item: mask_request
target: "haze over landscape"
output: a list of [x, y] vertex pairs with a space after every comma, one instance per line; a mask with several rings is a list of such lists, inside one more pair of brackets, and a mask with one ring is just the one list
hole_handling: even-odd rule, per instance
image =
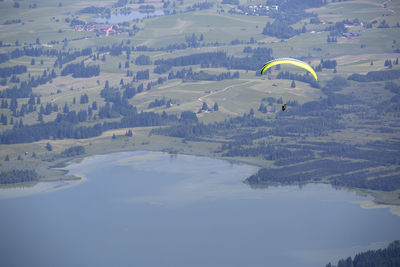
[[[0, 265], [30, 266], [109, 266], [117, 262], [118, 267], [136, 264], [143, 266], [267, 266], [364, 266], [367, 262], [379, 267], [400, 264], [400, 234], [395, 227], [400, 221], [400, 7], [399, 1], [363, 0], [268, 0], [264, 1], [238, 0], [207, 1], [191, 0], [163, 0], [57, 1], [0, 1], [0, 213], [3, 219], [0, 232]], [[261, 74], [260, 69], [269, 61], [278, 58], [294, 58], [312, 67], [308, 70], [287, 64], [273, 66]], [[44, 252], [52, 241], [62, 251], [78, 242], [70, 261], [62, 252], [48, 258]], [[29, 245], [42, 248], [26, 253], [25, 260], [18, 260], [18, 247], [29, 249]], [[175, 227], [173, 216], [184, 222], [189, 215], [188, 226]], [[265, 224], [283, 234], [282, 238], [264, 230]], [[218, 235], [206, 241], [201, 238], [214, 230]], [[288, 218], [299, 221], [299, 225], [290, 230], [294, 223], [282, 223]], [[76, 225], [63, 235], [55, 225], [65, 228]], [[335, 216], [349, 218], [347, 223], [338, 223]], [[55, 216], [40, 210], [51, 210], [59, 206]], [[134, 257], [128, 253], [129, 245], [138, 254]], [[152, 250], [157, 260], [146, 261]], [[258, 256], [251, 257], [251, 243]], [[163, 251], [163, 242], [169, 243], [171, 247]], [[81, 254], [85, 248], [92, 246], [92, 250]], [[327, 236], [327, 226], [334, 230]], [[105, 207], [92, 206], [96, 201]], [[79, 226], [84, 230], [78, 239]], [[96, 252], [104, 255], [95, 259]], [[89, 230], [97, 222], [97, 228]]]

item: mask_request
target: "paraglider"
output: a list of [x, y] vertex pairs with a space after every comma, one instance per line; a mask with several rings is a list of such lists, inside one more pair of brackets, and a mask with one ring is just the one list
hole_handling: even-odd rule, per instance
[[[295, 59], [291, 58], [279, 58], [267, 62], [261, 69], [260, 74], [261, 72], [261, 75], [268, 69], [276, 65], [283, 64], [291, 64], [302, 68], [305, 69], [311, 73], [317, 82], [318, 78], [317, 75], [313, 68], [308, 64], [300, 60]], [[284, 104], [282, 106], [282, 111], [285, 111], [288, 105]]]
[[291, 58], [279, 58], [267, 62], [262, 68], [261, 71], [261, 75], [268, 69], [272, 67], [273, 66], [281, 64], [290, 64], [303, 68], [307, 70], [312, 74], [316, 81], [317, 80], [318, 80], [317, 74], [316, 73], [311, 66], [304, 62], [303, 61]]

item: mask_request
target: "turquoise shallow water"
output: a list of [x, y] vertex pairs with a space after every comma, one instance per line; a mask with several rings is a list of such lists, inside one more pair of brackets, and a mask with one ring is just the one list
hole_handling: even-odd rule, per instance
[[87, 157], [81, 162], [67, 167], [71, 174], [85, 175], [86, 180], [75, 186], [57, 183], [53, 185], [45, 183], [32, 188], [0, 190], [0, 266], [223, 266], [323, 266], [330, 261], [335, 261], [362, 251], [384, 247], [391, 241], [400, 238], [400, 217], [391, 214], [387, 208], [362, 210], [358, 202], [371, 200], [344, 190], [337, 190], [328, 185], [317, 185], [274, 187], [254, 190], [242, 182], [247, 177], [257, 171], [257, 167], [208, 158], [182, 155], [172, 156], [164, 153], [137, 151]]

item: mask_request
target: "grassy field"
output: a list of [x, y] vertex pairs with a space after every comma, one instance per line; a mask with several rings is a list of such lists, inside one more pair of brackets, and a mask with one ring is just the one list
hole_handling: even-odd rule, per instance
[[[126, 34], [96, 37], [92, 32], [77, 32], [68, 26], [64, 19], [76, 17], [87, 21], [91, 19], [89, 15], [76, 14], [80, 9], [93, 5], [110, 6], [113, 1], [84, 1], [68, 1], [60, 6], [56, 2], [43, 1], [35, 8], [29, 8], [28, 3], [22, 2], [19, 8], [12, 8], [12, 2], [0, 2], [2, 15], [0, 23], [17, 18], [21, 19], [24, 23], [5, 25], [0, 25], [0, 35], [3, 42], [12, 44], [17, 40], [21, 43], [34, 43], [37, 37], [43, 43], [78, 38], [88, 35], [93, 38], [68, 42], [67, 49], [72, 49], [114, 44], [129, 40], [135, 45], [145, 45], [156, 48], [185, 41], [185, 36], [203, 34], [205, 43], [211, 42], [228, 43], [235, 39], [247, 42], [251, 37], [266, 43], [251, 45], [255, 47], [265, 47], [272, 48], [275, 57], [287, 56], [300, 58], [307, 57], [313, 64], [318, 64], [320, 58], [334, 59], [338, 62], [337, 75], [345, 76], [356, 71], [360, 73], [383, 69], [384, 60], [397, 56], [392, 51], [400, 46], [400, 42], [393, 43], [399, 31], [396, 27], [385, 29], [354, 27], [352, 31], [360, 32], [360, 36], [351, 40], [340, 37], [338, 43], [326, 43], [327, 32], [308, 32], [281, 42], [275, 38], [267, 37], [261, 34], [262, 29], [268, 21], [273, 22], [270, 18], [251, 16], [233, 15], [226, 13], [217, 13], [215, 7], [209, 10], [146, 19], [136, 24], [141, 30], [132, 39]], [[287, 81], [269, 81], [256, 76], [252, 73], [241, 72], [241, 79], [232, 81], [197, 83], [183, 83], [169, 82], [150, 92], [140, 94], [130, 101], [144, 110], [150, 101], [162, 96], [177, 99], [182, 106], [173, 108], [171, 112], [185, 108], [196, 111], [199, 107], [198, 98], [204, 96], [205, 90], [222, 91], [206, 97], [207, 103], [218, 102], [226, 116], [245, 112], [259, 103], [265, 96], [280, 97], [286, 100], [297, 100], [301, 103], [319, 98], [322, 94], [299, 81], [296, 89], [291, 89]], [[114, 57], [107, 55], [107, 62], [85, 60], [94, 64], [100, 64], [102, 76], [86, 79], [74, 79], [70, 77], [57, 77], [53, 82], [34, 89], [34, 93], [42, 96], [42, 102], [54, 102], [61, 106], [66, 102], [71, 103], [74, 96], [78, 98], [80, 94], [87, 93], [90, 99], [102, 104], [102, 100], [98, 94], [107, 79], [111, 85], [118, 85], [121, 78], [129, 82], [125, 68], [117, 69], [120, 62], [123, 67], [126, 60], [125, 55]], [[399, 7], [391, 2], [387, 2], [387, 8], [383, 8], [384, 1], [350, 1], [339, 3], [331, 3], [321, 8], [308, 10], [317, 13], [321, 19], [331, 22], [355, 18], [367, 22], [387, 12], [392, 15], [383, 17], [391, 25], [395, 24], [399, 18], [397, 14]], [[243, 56], [242, 50], [245, 45], [232, 46], [226, 45], [217, 47], [209, 47], [180, 50], [172, 52], [139, 52], [150, 56], [153, 61], [159, 58], [167, 58], [207, 51], [223, 51], [236, 56]], [[44, 70], [52, 68], [54, 58], [42, 57], [43, 65], [37, 57], [35, 65], [30, 65], [32, 58], [25, 56], [0, 65], [0, 67], [21, 64], [28, 65], [30, 75], [40, 75]], [[131, 62], [129, 70], [136, 71], [150, 68], [151, 79], [156, 79], [161, 76], [153, 73], [154, 65], [140, 67]], [[324, 70], [319, 74], [322, 85], [334, 75], [331, 70]], [[133, 62], [139, 53], [133, 52], [129, 61]], [[1, 47], [1, 51], [10, 51], [16, 47]], [[196, 1], [188, 1], [181, 8], [192, 5]], [[62, 47], [60, 43], [52, 46], [58, 49]], [[20, 79], [26, 79], [28, 74], [22, 74]], [[366, 48], [360, 49], [360, 44], [366, 44]], [[83, 58], [79, 58], [71, 63], [80, 62]], [[289, 71], [296, 72], [294, 68], [287, 67]], [[27, 124], [35, 122], [28, 118]], [[64, 30], [62, 34], [57, 33], [59, 29]], [[134, 8], [137, 4], [127, 5]], [[227, 90], [223, 90], [229, 86], [234, 86]], [[151, 3], [160, 6], [159, 2]], [[374, 66], [369, 65], [372, 59]], [[221, 5], [226, 9], [230, 6]], [[320, 52], [313, 49], [320, 48]]]

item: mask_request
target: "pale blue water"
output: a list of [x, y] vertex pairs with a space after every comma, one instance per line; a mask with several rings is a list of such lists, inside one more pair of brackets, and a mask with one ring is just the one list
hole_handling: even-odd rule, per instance
[[151, 17], [164, 15], [164, 11], [162, 10], [156, 10], [153, 12], [149, 13], [145, 13], [137, 11], [133, 11], [129, 14], [126, 15], [122, 14], [111, 14], [110, 18], [97, 18], [96, 17], [95, 22], [100, 23], [105, 23], [107, 22], [112, 24], [132, 21], [137, 19], [141, 19]]
[[328, 185], [307, 185], [302, 188], [291, 186], [254, 190], [241, 182], [258, 169], [252, 166], [207, 158], [181, 155], [173, 157], [167, 154], [154, 152], [125, 152], [87, 158], [78, 164], [72, 164], [68, 168], [72, 174], [84, 174], [88, 180], [78, 185], [57, 191], [12, 198], [3, 198], [21, 190], [25, 192], [48, 191], [48, 186], [28, 189], [0, 190], [0, 262], [0, 266], [203, 266], [323, 266], [330, 261], [335, 261], [361, 251], [384, 247], [391, 241], [400, 238], [400, 217], [391, 214], [387, 208], [365, 210], [353, 202], [371, 199], [342, 190], [336, 190]]

